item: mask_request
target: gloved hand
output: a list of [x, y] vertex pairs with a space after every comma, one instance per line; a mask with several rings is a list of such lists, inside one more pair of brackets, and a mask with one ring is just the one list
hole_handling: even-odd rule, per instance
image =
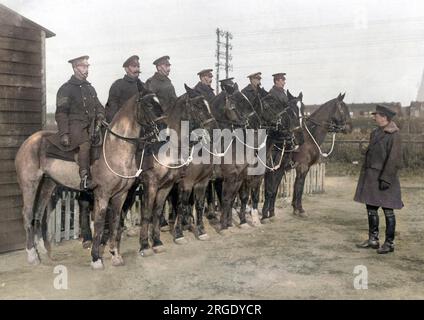
[[391, 184], [387, 182], [382, 180], [379, 180], [379, 189], [383, 191], [389, 189], [390, 185]]
[[96, 119], [98, 123], [100, 123], [105, 120], [105, 115], [103, 113], [99, 113], [96, 115]]
[[70, 144], [70, 139], [69, 134], [63, 134], [60, 139], [60, 143], [65, 147], [69, 147], [71, 143]]

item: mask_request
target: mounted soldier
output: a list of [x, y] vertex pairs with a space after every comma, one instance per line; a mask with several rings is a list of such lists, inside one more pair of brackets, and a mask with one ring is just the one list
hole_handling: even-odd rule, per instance
[[269, 92], [275, 99], [281, 103], [281, 104], [286, 105], [288, 104], [288, 99], [286, 91], [284, 88], [286, 83], [286, 76], [285, 78], [286, 73], [277, 73], [272, 75], [273, 77], [274, 86], [272, 88]]
[[123, 104], [129, 99], [143, 90], [144, 83], [139, 79], [140, 69], [139, 56], [133, 55], [124, 62], [122, 66], [126, 73], [123, 78], [115, 81], [112, 85], [109, 91], [109, 97], [106, 106], [106, 119], [109, 123], [112, 121], [113, 117]]
[[254, 100], [258, 95], [262, 96], [264, 93], [261, 89], [261, 81], [262, 77], [261, 76], [261, 72], [257, 72], [248, 76], [250, 83], [244, 88], [241, 91], [248, 99], [252, 104]]
[[212, 69], [205, 69], [200, 71], [196, 74], [199, 76], [200, 80], [196, 85], [193, 89], [200, 94], [210, 103], [215, 96], [214, 90], [211, 86], [212, 80], [213, 78]]
[[60, 141], [63, 151], [71, 151], [78, 148], [78, 158], [79, 172], [81, 180], [81, 189], [87, 190], [95, 187], [91, 179], [90, 168], [90, 151], [91, 141], [98, 139], [98, 134], [100, 130], [101, 121], [105, 120], [105, 112], [104, 108], [97, 97], [97, 94], [93, 86], [87, 81], [89, 65], [88, 62], [89, 56], [81, 56], [68, 61], [72, 66], [74, 73], [68, 82], [62, 85], [57, 93], [57, 107], [55, 115], [59, 133]]
[[159, 100], [161, 105], [165, 111], [174, 105], [177, 98], [174, 86], [169, 78], [170, 70], [171, 65], [169, 61], [170, 57], [168, 56], [164, 56], [155, 60], [153, 63], [156, 67], [157, 70], [153, 76], [146, 81], [146, 85], [149, 90], [156, 94]]

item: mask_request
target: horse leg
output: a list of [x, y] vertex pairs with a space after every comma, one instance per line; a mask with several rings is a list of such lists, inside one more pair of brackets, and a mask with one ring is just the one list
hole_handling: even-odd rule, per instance
[[165, 251], [165, 247], [160, 239], [160, 225], [159, 221], [160, 215], [163, 211], [162, 210], [164, 203], [172, 187], [172, 186], [158, 190], [152, 212], [152, 248], [154, 253], [160, 253]]
[[219, 178], [217, 178], [214, 183], [216, 193], [218, 200], [219, 211], [223, 212], [222, 211], [222, 197], [223, 183], [223, 179]]
[[275, 198], [278, 191], [278, 187], [281, 181], [284, 172], [281, 168], [275, 171], [267, 171], [264, 178], [265, 192], [265, 198], [264, 205], [262, 211], [262, 215], [261, 222], [265, 224], [269, 222], [269, 218], [274, 215]]
[[260, 221], [258, 213], [258, 207], [260, 192], [260, 187], [262, 182], [262, 178], [254, 178], [256, 179], [251, 189], [252, 208], [251, 212], [252, 220], [253, 225], [256, 226], [260, 225]]
[[309, 217], [308, 216], [302, 206], [302, 198], [304, 187], [306, 176], [309, 170], [309, 167], [305, 165], [301, 165], [296, 168], [296, 179], [295, 179], [293, 196], [292, 200], [293, 214], [303, 218]]
[[240, 221], [240, 228], [245, 228], [248, 226], [246, 222], [246, 207], [249, 197], [249, 188], [246, 180], [244, 180], [241, 185], [240, 189], [239, 190], [239, 196], [241, 204], [239, 213], [238, 213]]
[[203, 221], [203, 215], [205, 203], [205, 195], [207, 188], [209, 188], [207, 180], [205, 183], [199, 183], [195, 185], [193, 192], [195, 201], [196, 213], [197, 214], [196, 229], [197, 238], [200, 240], [207, 240], [210, 238], [209, 237], [206, 232]]
[[50, 259], [51, 257], [51, 247], [50, 240], [47, 234], [48, 230], [47, 223], [50, 215], [50, 211], [46, 213], [46, 208], [51, 199], [52, 193], [56, 187], [56, 183], [52, 180], [48, 178], [43, 178], [40, 184], [38, 192], [37, 200], [37, 206], [35, 212], [34, 223], [35, 245], [36, 248], [40, 253], [47, 254]]
[[232, 226], [232, 207], [234, 203], [237, 193], [240, 187], [242, 182], [237, 180], [237, 176], [232, 176], [230, 177], [226, 177], [223, 182], [222, 195], [222, 203], [221, 226], [221, 233], [225, 233], [225, 230]]
[[87, 192], [81, 191], [78, 197], [78, 201], [80, 212], [80, 220], [82, 240], [82, 245], [84, 249], [90, 248], [92, 243], [92, 234], [90, 226], [90, 204], [93, 200], [93, 197]]
[[215, 201], [214, 188], [214, 184], [212, 180], [209, 180], [208, 183], [206, 191], [206, 198], [208, 206], [207, 207], [207, 218], [210, 219], [216, 219], [215, 212]]
[[104, 267], [100, 250], [100, 248], [104, 231], [106, 217], [106, 213], [109, 201], [109, 197], [101, 196], [96, 194], [94, 202], [94, 232], [92, 248], [91, 252], [92, 260], [91, 265], [92, 269], [103, 269]]
[[149, 239], [149, 226], [151, 222], [152, 218], [152, 214], [153, 208], [155, 201], [157, 189], [156, 185], [152, 183], [149, 183], [149, 178], [147, 178], [144, 187], [144, 200], [145, 200], [142, 204], [142, 208], [140, 208], [141, 212], [141, 225], [139, 242], [140, 244], [140, 255], [144, 257], [153, 255], [154, 251], [150, 248]]
[[127, 196], [126, 191], [123, 194], [117, 195], [111, 199], [110, 213], [111, 215], [109, 226], [109, 243], [110, 253], [112, 254], [111, 261], [113, 266], [120, 266], [124, 265], [124, 261], [120, 253], [120, 236], [122, 232], [120, 224], [121, 223], [122, 207], [125, 201]]
[[[42, 173], [39, 171], [33, 171], [32, 177], [27, 171], [25, 175], [23, 174], [18, 177], [20, 186], [22, 191], [23, 199], [23, 207], [22, 211], [25, 233], [26, 231], [26, 242], [27, 260], [30, 265], [37, 265], [41, 262], [36, 248], [34, 242], [34, 228], [33, 223], [34, 213], [34, 209], [36, 205], [37, 191], [42, 178]], [[19, 170], [17, 169], [19, 175]]]
[[189, 205], [190, 197], [192, 186], [184, 186], [184, 180], [178, 184], [178, 199], [177, 214], [174, 226], [173, 234], [174, 238], [174, 242], [178, 244], [184, 244], [188, 241], [184, 238], [183, 229], [183, 222], [186, 218], [189, 213]]

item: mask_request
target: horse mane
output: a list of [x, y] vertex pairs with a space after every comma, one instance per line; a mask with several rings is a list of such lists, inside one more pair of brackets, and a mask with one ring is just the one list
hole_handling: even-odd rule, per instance
[[327, 106], [334, 102], [337, 98], [333, 98], [335, 99], [332, 99], [328, 101], [323, 104], [308, 117], [311, 117], [318, 116], [323, 110], [327, 108]]
[[135, 95], [126, 101], [119, 109], [113, 117], [112, 121], [110, 122], [109, 126], [111, 129], [115, 123], [121, 118], [125, 116], [126, 116], [131, 119], [133, 116], [134, 112], [135, 114], [135, 110], [134, 106], [136, 105], [136, 100], [138, 96], [136, 93]]

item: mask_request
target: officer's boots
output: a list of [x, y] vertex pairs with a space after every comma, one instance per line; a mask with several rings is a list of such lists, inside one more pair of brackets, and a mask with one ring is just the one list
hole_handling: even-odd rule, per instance
[[386, 222], [386, 226], [385, 241], [383, 245], [377, 251], [377, 253], [381, 254], [385, 254], [394, 251], [394, 244], [395, 230], [396, 222], [395, 215], [393, 209], [384, 209], [385, 218]]
[[81, 180], [80, 187], [83, 190], [87, 190], [94, 189], [95, 185], [92, 180], [91, 178], [90, 169], [90, 143], [86, 142], [79, 146], [78, 160], [80, 169], [79, 172]]
[[379, 247], [379, 220], [378, 211], [374, 209], [367, 209], [368, 213], [369, 233], [369, 239], [357, 245], [358, 248], [367, 248], [378, 249]]

